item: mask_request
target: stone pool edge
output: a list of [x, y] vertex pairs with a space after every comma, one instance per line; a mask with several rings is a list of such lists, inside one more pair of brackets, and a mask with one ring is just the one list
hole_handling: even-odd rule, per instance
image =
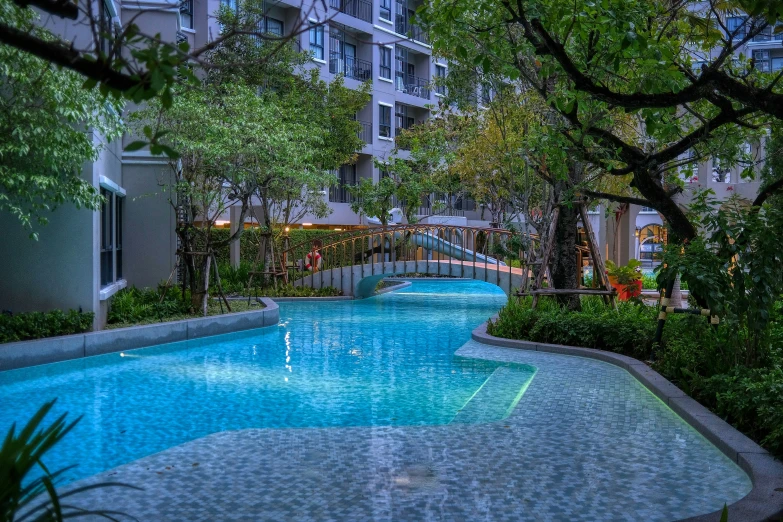
[[230, 313], [221, 315], [90, 332], [79, 334], [0, 344], [0, 371], [10, 370], [104, 354], [168, 343], [272, 326], [279, 323], [279, 306], [270, 298], [259, 298], [266, 307], [260, 310]]
[[[780, 520], [783, 516], [783, 465], [760, 446], [686, 394], [643, 362], [627, 356], [595, 349], [499, 338], [487, 334], [487, 323], [485, 322], [473, 330], [471, 338], [475, 341], [487, 345], [583, 357], [599, 360], [625, 369], [676, 413], [738, 465], [749, 475], [753, 488], [745, 497], [728, 506], [729, 521], [757, 521]], [[684, 519], [689, 522], [720, 521], [721, 510]]]

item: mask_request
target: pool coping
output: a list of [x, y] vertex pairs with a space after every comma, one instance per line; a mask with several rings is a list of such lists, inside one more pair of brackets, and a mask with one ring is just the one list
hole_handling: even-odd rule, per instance
[[279, 323], [279, 306], [270, 298], [258, 298], [266, 306], [259, 310], [226, 313], [221, 315], [96, 331], [79, 334], [0, 344], [0, 371], [16, 369], [145, 347], [271, 326]]
[[[783, 464], [756, 443], [692, 398], [643, 362], [631, 357], [596, 349], [500, 338], [488, 334], [486, 321], [473, 330], [471, 338], [475, 341], [487, 345], [590, 358], [602, 361], [625, 369], [683, 419], [739, 466], [750, 477], [753, 487], [745, 497], [728, 506], [729, 520], [749, 522], [783, 519]], [[719, 521], [722, 513], [718, 511], [684, 519], [689, 522]]]

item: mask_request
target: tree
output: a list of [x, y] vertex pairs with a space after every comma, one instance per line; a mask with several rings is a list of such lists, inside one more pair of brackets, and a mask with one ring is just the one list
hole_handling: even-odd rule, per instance
[[[6, 45], [0, 44], [0, 122], [0, 211], [9, 212], [35, 237], [34, 224], [46, 224], [48, 213], [58, 206], [67, 203], [96, 210], [102, 198], [91, 183], [80, 176], [84, 163], [96, 160], [102, 147], [98, 140], [108, 141], [119, 136], [122, 128], [119, 117], [121, 107], [118, 103], [81, 88], [82, 80], [73, 71], [61, 70], [43, 60]], [[0, 11], [0, 22], [13, 24], [44, 40], [53, 38], [50, 34], [36, 25], [37, 16], [31, 11], [10, 7]]]
[[[211, 252], [240, 238], [245, 227], [240, 227], [225, 240], [215, 241], [211, 233], [218, 218], [234, 205], [240, 208], [239, 222], [244, 223], [246, 216], [255, 215], [262, 227], [265, 266], [270, 267], [273, 229], [279, 225], [285, 225], [309, 212], [324, 213], [328, 211], [320, 191], [337, 181], [330, 170], [353, 159], [361, 142], [358, 137], [359, 123], [353, 120], [354, 113], [368, 102], [367, 88], [357, 91], [346, 89], [339, 80], [329, 86], [319, 78], [317, 70], [303, 70], [308, 57], [290, 47], [279, 49], [274, 44], [244, 35], [211, 50], [199, 86], [179, 88], [169, 108], [160, 100], [153, 100], [149, 108], [134, 115], [141, 136], [165, 136], [167, 143], [152, 146], [172, 148], [170, 164], [174, 177], [177, 215], [187, 216], [176, 225], [193, 306], [205, 310], [209, 291]], [[233, 17], [255, 16], [254, 11], [241, 9], [236, 13], [223, 12], [221, 22], [230, 23]], [[239, 70], [227, 66], [243, 60], [253, 65]], [[145, 141], [129, 144], [128, 149], [144, 147]]]
[[[447, 180], [443, 166], [444, 157], [448, 154], [448, 141], [442, 133], [446, 129], [436, 120], [429, 120], [426, 122], [401, 131], [396, 138], [395, 147], [388, 158], [384, 160], [376, 160], [376, 165], [381, 172], [381, 178], [377, 184], [368, 179], [362, 179], [357, 186], [347, 188], [354, 197], [352, 204], [352, 210], [357, 213], [378, 218], [384, 226], [388, 224], [388, 213], [393, 208], [400, 208], [404, 219], [409, 223], [415, 223], [423, 201], [428, 200], [435, 194], [447, 193], [451, 187]], [[447, 203], [429, 201], [430, 205], [436, 213], [451, 204], [450, 197]]]
[[[141, 9], [120, 27], [115, 27], [98, 3], [63, 0], [0, 0], [0, 11], [22, 12], [23, 16], [32, 16], [33, 6], [64, 26], [72, 21], [72, 27], [82, 38], [77, 42], [29, 30], [27, 24], [14, 17], [0, 17], [0, 43], [41, 59], [47, 63], [74, 71], [84, 79], [84, 87], [90, 90], [99, 85], [101, 94], [129, 100], [138, 103], [158, 97], [166, 108], [171, 106], [174, 85], [199, 82], [192, 73], [192, 66], [208, 63], [206, 56], [217, 47], [234, 39], [248, 36], [271, 43], [278, 49], [282, 49], [297, 36], [310, 29], [308, 19], [316, 17], [315, 4], [302, 10], [302, 23], [289, 34], [283, 37], [267, 34], [260, 30], [266, 10], [262, 0], [243, 0], [241, 9], [253, 16], [230, 18], [231, 8], [221, 5], [220, 15], [230, 23], [221, 23], [221, 33], [201, 48], [191, 49], [187, 43], [166, 42], [159, 35], [144, 32], [135, 21], [146, 11]], [[234, 68], [251, 64], [236, 62], [230, 65]], [[155, 144], [160, 137], [153, 135], [149, 142]], [[318, 22], [322, 24], [329, 23], [331, 16]]]
[[[697, 229], [673, 197], [681, 184], [677, 168], [695, 159], [682, 157], [698, 145], [729, 165], [737, 162], [742, 142], [758, 137], [758, 127], [765, 122], [755, 107], [735, 106], [732, 100], [720, 94], [712, 95], [685, 105], [626, 110], [575, 88], [569, 75], [552, 56], [541, 52], [528, 20], [532, 12], [541, 24], [550, 24], [567, 42], [565, 49], [602, 73], [605, 85], [635, 85], [652, 92], [666, 88], [686, 88], [685, 83], [676, 84], [679, 73], [661, 69], [661, 59], [653, 61], [654, 56], [682, 56], [687, 66], [693, 66], [688, 49], [707, 50], [714, 46], [715, 35], [698, 15], [677, 14], [672, 21], [660, 3], [646, 0], [603, 3], [613, 10], [610, 17], [603, 8], [584, 1], [567, 8], [561, 3], [548, 0], [525, 1], [511, 5], [503, 0], [493, 4], [470, 0], [442, 1], [423, 8], [420, 14], [431, 26], [436, 51], [454, 50], [456, 59], [465, 64], [478, 64], [484, 72], [515, 80], [521, 90], [544, 101], [557, 117], [552, 120], [552, 128], [564, 135], [581, 160], [618, 177], [633, 175], [629, 184], [644, 197], [635, 200], [657, 209], [666, 217], [676, 239], [687, 240], [695, 237]], [[469, 11], [475, 16], [459, 18]], [[638, 55], [646, 56], [646, 60], [634, 60]]]

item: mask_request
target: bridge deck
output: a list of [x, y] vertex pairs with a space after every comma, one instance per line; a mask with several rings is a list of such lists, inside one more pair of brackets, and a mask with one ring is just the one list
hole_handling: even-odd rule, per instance
[[315, 288], [333, 287], [341, 289], [343, 294], [361, 298], [372, 296], [377, 283], [386, 276], [408, 273], [426, 274], [467, 278], [488, 282], [496, 285], [509, 295], [522, 284], [523, 269], [480, 262], [452, 260], [431, 260], [389, 261], [348, 266], [322, 270], [314, 274], [309, 274], [293, 283], [297, 286], [309, 286]]

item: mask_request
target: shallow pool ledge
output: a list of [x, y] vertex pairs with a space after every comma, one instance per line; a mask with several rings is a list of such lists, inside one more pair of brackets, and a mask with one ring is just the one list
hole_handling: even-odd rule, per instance
[[0, 344], [0, 371], [16, 369], [145, 347], [271, 326], [279, 323], [279, 306], [270, 298], [260, 298], [266, 308], [251, 311], [231, 313], [222, 315], [113, 329], [74, 335], [54, 337], [35, 340]]
[[[751, 479], [754, 488], [742, 499], [728, 506], [730, 521], [756, 522], [779, 520], [783, 517], [783, 465], [760, 446], [686, 394], [643, 362], [630, 357], [603, 350], [508, 339], [491, 336], [487, 332], [487, 322], [472, 331], [473, 340], [488, 345], [584, 357], [598, 360], [624, 368], [689, 424], [743, 469]], [[684, 519], [690, 522], [720, 521], [721, 511]]]

